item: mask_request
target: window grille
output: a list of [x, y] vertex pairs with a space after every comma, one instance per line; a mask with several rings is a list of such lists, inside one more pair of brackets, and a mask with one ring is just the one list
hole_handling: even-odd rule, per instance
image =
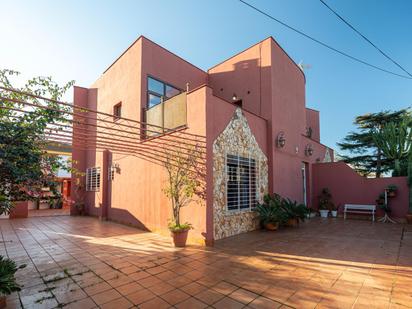
[[251, 210], [256, 207], [257, 199], [256, 180], [257, 182], [257, 168], [255, 159], [242, 157], [237, 155], [228, 155], [226, 156], [227, 196], [227, 207], [228, 211]]
[[86, 191], [99, 191], [100, 189], [100, 167], [93, 167], [91, 168], [87, 168], [86, 173]]

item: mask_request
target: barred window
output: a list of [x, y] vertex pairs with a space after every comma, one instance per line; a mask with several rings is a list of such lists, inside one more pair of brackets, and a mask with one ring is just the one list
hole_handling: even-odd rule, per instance
[[93, 167], [91, 168], [87, 168], [86, 173], [86, 191], [99, 191], [100, 189], [100, 167]]
[[256, 197], [257, 192], [256, 191], [256, 161], [250, 158], [246, 158], [236, 155], [227, 155], [226, 160], [227, 186], [227, 209], [231, 211], [240, 210], [250, 210], [256, 207], [257, 200]]

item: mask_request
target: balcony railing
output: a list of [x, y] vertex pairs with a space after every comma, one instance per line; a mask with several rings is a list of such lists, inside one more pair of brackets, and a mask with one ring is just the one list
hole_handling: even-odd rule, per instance
[[172, 129], [174, 129], [187, 125], [187, 108], [186, 91], [180, 94], [173, 97], [146, 110], [145, 111], [146, 133], [146, 137], [154, 137], [158, 135], [163, 134]]

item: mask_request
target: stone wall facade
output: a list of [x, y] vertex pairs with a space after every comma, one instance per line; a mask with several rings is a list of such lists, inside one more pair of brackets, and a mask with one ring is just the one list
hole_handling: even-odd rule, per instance
[[230, 122], [224, 130], [213, 143], [213, 191], [214, 189], [213, 205], [214, 240], [216, 240], [257, 229], [259, 224], [256, 214], [250, 210], [229, 211], [227, 208], [227, 186], [226, 163], [226, 155], [237, 155], [255, 160], [257, 166], [256, 185], [257, 202], [262, 202], [264, 196], [268, 191], [268, 165], [266, 156], [260, 148], [255, 138], [241, 109], [237, 107]]

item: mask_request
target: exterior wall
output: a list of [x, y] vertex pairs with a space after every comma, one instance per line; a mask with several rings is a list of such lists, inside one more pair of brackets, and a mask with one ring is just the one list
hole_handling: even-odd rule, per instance
[[[104, 193], [102, 184], [99, 192], [85, 192], [88, 214], [162, 233], [168, 233], [167, 223], [171, 216], [171, 208], [168, 200], [161, 191], [166, 181], [165, 169], [160, 165], [152, 162], [147, 158], [156, 156], [153, 152], [147, 151], [142, 152], [137, 156], [127, 155], [114, 152], [110, 154], [108, 163], [104, 165], [103, 152], [93, 150], [87, 151], [76, 149], [73, 154], [81, 164], [77, 165], [83, 173], [87, 167], [101, 166], [101, 183], [106, 182], [105, 171], [108, 164], [118, 163], [120, 167], [120, 173], [116, 173], [113, 181], [107, 183], [108, 191]], [[147, 75], [153, 76], [184, 90], [187, 82], [191, 85], [198, 85], [206, 81], [206, 74], [185, 61], [160, 47], [154, 43], [142, 37], [133, 44], [89, 89], [79, 88], [75, 89], [75, 103], [103, 112], [112, 114], [113, 106], [122, 101], [122, 117], [141, 121], [141, 109], [146, 105], [146, 91]], [[201, 135], [205, 135], [205, 100], [200, 93], [194, 93], [187, 96], [187, 119], [188, 131]], [[199, 201], [200, 205], [194, 204], [182, 209], [181, 220], [191, 222], [196, 228], [190, 232], [191, 241], [204, 241], [206, 237], [206, 209], [204, 201]], [[137, 123], [136, 129], [130, 128], [130, 132], [135, 133], [137, 144], [140, 139], [140, 129]], [[108, 211], [103, 211], [106, 206]]]
[[[249, 214], [242, 218], [238, 215], [229, 218], [222, 210], [226, 206], [220, 201], [215, 200], [216, 187], [216, 177], [221, 177], [221, 149], [232, 148], [236, 152], [244, 151], [228, 143], [228, 135], [225, 130], [235, 114], [236, 106], [231, 103], [234, 93], [242, 102], [242, 119], [248, 120], [240, 126], [229, 130], [243, 132], [238, 137], [245, 147], [255, 150], [258, 157], [267, 157], [268, 183], [262, 186], [262, 191], [275, 192], [302, 202], [303, 197], [302, 162], [308, 162], [308, 186], [311, 182], [313, 162], [324, 162], [327, 148], [319, 142], [319, 114], [305, 108], [305, 78], [302, 72], [271, 37], [263, 41], [212, 68], [206, 73], [142, 36], [120, 56], [89, 89], [75, 87], [74, 104], [112, 114], [114, 104], [122, 102], [122, 117], [143, 121], [143, 111], [147, 105], [147, 77], [151, 76], [183, 90], [189, 85], [190, 90], [187, 94], [187, 131], [206, 136], [206, 200], [200, 201], [201, 206], [194, 204], [182, 209], [182, 220], [190, 221], [196, 228], [190, 235], [210, 243], [216, 238], [224, 237], [255, 228], [253, 216]], [[115, 173], [115, 180], [107, 183], [107, 191], [82, 193], [86, 196], [88, 214], [133, 225], [153, 231], [166, 232], [167, 221], [171, 216], [169, 201], [161, 192], [166, 180], [164, 168], [148, 160], [155, 155], [149, 151], [143, 151], [135, 156], [116, 153], [104, 154], [95, 150], [73, 149], [73, 159], [78, 161], [77, 167], [81, 171], [94, 166], [105, 167], [116, 162], [120, 167], [120, 173]], [[275, 140], [280, 131], [285, 132], [287, 141], [283, 149], [276, 148]], [[315, 129], [312, 140], [304, 136], [308, 124]], [[136, 129], [130, 128], [131, 134], [136, 134], [136, 142], [140, 142], [140, 128], [136, 123]], [[305, 156], [304, 149], [310, 143], [314, 150], [313, 156]], [[312, 190], [310, 185], [308, 191], [309, 197]], [[214, 173], [214, 169], [219, 169], [220, 173]], [[106, 171], [102, 169], [102, 175], [106, 175]], [[73, 192], [77, 185], [73, 182]]]
[[[337, 162], [333, 163], [322, 163], [313, 165], [313, 187], [314, 193], [313, 200], [313, 204], [316, 209], [318, 208], [318, 196], [323, 188], [328, 188], [332, 196], [332, 200], [337, 206], [340, 205], [339, 210], [342, 214], [344, 204], [375, 204], [375, 201], [388, 185], [393, 184], [398, 187], [397, 196], [389, 199], [389, 205], [392, 211], [391, 214], [394, 218], [405, 218], [408, 211], [408, 202], [409, 192], [406, 177], [401, 177], [379, 178], [375, 179], [363, 177], [359, 175], [351, 168], [343, 162]], [[378, 208], [378, 216], [384, 214], [382, 210]]]
[[142, 109], [147, 106], [147, 97], [145, 89], [147, 89], [147, 77], [150, 76], [167, 83], [184, 91], [186, 90], [187, 83], [189, 85], [189, 89], [195, 89], [202, 85], [207, 83], [207, 73], [198, 68], [148, 39], [144, 37], [141, 37], [141, 48], [142, 58], [140, 71], [139, 73], [141, 77], [141, 95], [140, 100]]
[[[209, 84], [213, 89], [213, 94], [231, 103], [233, 94], [242, 100], [242, 109], [267, 120], [267, 134], [264, 143], [268, 149], [267, 153], [269, 168], [269, 192], [275, 192], [303, 203], [303, 191], [302, 162], [306, 162], [308, 166], [308, 177], [310, 178], [311, 163], [323, 162], [327, 147], [319, 143], [319, 117], [318, 112], [305, 108], [305, 77], [302, 71], [276, 42], [272, 38], [268, 38], [208, 70]], [[280, 132], [284, 132], [286, 137], [286, 144], [284, 148], [276, 148], [275, 141]], [[310, 156], [305, 155], [305, 147], [310, 143], [314, 149], [314, 154]], [[306, 128], [309, 124], [313, 129], [312, 140], [306, 137]], [[309, 179], [308, 184], [308, 196], [312, 192]], [[312, 198], [307, 198], [309, 205]]]
[[314, 110], [309, 108], [306, 108], [306, 128], [311, 128], [312, 130], [312, 134], [311, 138], [316, 141], [320, 143], [320, 126], [319, 115], [319, 111]]
[[217, 138], [213, 144], [213, 200], [214, 222], [214, 239], [216, 240], [256, 229], [259, 225], [255, 212], [251, 211], [231, 211], [227, 210], [227, 189], [226, 154], [239, 155], [248, 158], [253, 158], [257, 163], [257, 178], [256, 182], [258, 199], [259, 203], [263, 201], [263, 197], [268, 191], [268, 171], [267, 158], [259, 146], [249, 126], [246, 118], [243, 114], [241, 109], [237, 108], [234, 113], [232, 118], [225, 129]]

